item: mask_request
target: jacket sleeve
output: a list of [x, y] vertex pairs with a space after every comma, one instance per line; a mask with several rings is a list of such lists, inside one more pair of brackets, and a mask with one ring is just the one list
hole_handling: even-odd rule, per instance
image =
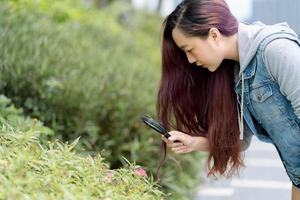
[[281, 93], [286, 96], [286, 98], [290, 101], [292, 106], [294, 110], [295, 115], [300, 119], [300, 47], [297, 42], [289, 39], [284, 38], [280, 38], [272, 41], [266, 47], [263, 55], [265, 64], [273, 78], [278, 82], [280, 89]]

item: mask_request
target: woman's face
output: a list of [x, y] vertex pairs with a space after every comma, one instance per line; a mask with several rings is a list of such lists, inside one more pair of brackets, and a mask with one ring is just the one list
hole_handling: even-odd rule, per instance
[[198, 66], [206, 68], [213, 73], [220, 65], [224, 58], [224, 55], [221, 40], [221, 35], [219, 31], [215, 28], [210, 29], [208, 37], [204, 39], [200, 37], [189, 37], [183, 34], [181, 30], [177, 28], [173, 28], [172, 35], [173, 39], [178, 47], [184, 51], [188, 59], [189, 63], [194, 63]]

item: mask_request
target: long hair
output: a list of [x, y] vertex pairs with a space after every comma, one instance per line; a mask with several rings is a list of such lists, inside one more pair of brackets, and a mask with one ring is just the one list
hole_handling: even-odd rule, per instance
[[[162, 75], [158, 92], [157, 107], [157, 116], [164, 126], [169, 130], [172, 128], [183, 132], [192, 136], [202, 136], [208, 138], [210, 149], [207, 164], [209, 171], [207, 175], [215, 175], [217, 173], [231, 177], [243, 164], [243, 160], [241, 157], [241, 145], [239, 139], [238, 112], [235, 92], [234, 91], [234, 64], [237, 62], [224, 59], [216, 71], [212, 72], [205, 69], [189, 63], [184, 51], [177, 47], [172, 37], [172, 32], [175, 27], [180, 29], [185, 35], [205, 38], [208, 34], [210, 28], [214, 27], [218, 29], [222, 35], [230, 36], [238, 32], [238, 23], [235, 17], [231, 13], [227, 5], [224, 0], [185, 0], [163, 21], [162, 44]], [[162, 141], [161, 150], [163, 154], [157, 170], [157, 174], [165, 161], [167, 153], [166, 143]]]

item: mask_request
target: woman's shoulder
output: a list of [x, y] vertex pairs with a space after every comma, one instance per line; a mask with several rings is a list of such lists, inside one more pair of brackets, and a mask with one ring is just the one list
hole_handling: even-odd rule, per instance
[[279, 59], [287, 59], [285, 58], [290, 57], [293, 55], [299, 55], [296, 57], [299, 57], [300, 49], [300, 43], [299, 39], [295, 38], [280, 37], [271, 41], [267, 44], [265, 48], [264, 55], [265, 59], [272, 61]]

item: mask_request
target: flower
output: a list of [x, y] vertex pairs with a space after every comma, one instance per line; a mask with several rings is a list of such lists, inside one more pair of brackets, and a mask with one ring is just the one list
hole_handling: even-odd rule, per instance
[[146, 171], [141, 167], [136, 168], [134, 169], [134, 173], [136, 176], [143, 177], [148, 177]]
[[106, 175], [105, 180], [109, 183], [113, 182], [112, 181], [113, 175], [113, 171], [111, 170], [112, 171], [108, 171], [110, 172]]

